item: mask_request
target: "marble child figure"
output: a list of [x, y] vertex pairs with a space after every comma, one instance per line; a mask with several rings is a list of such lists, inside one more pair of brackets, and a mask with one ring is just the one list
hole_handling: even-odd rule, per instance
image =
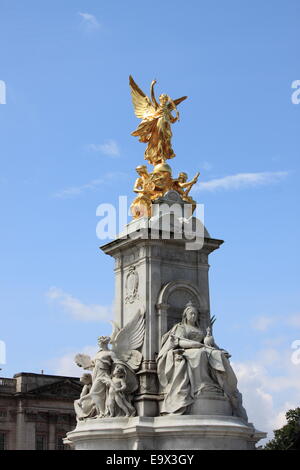
[[124, 366], [117, 364], [114, 369], [110, 383], [107, 397], [106, 406], [106, 416], [112, 417], [116, 415], [116, 406], [122, 410], [126, 416], [133, 416], [136, 414], [136, 410], [126, 398], [125, 391], [127, 387], [126, 382], [126, 370]]
[[82, 420], [88, 417], [94, 416], [95, 412], [95, 408], [90, 398], [88, 401], [82, 402], [82, 398], [89, 395], [92, 384], [92, 377], [90, 373], [84, 373], [80, 379], [80, 381], [83, 385], [82, 391], [79, 399], [74, 401], [74, 406], [77, 418], [77, 420]]

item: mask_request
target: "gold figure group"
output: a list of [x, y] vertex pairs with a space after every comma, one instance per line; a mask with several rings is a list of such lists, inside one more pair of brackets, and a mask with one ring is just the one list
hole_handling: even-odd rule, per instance
[[[134, 109], [136, 116], [142, 120], [138, 127], [131, 135], [138, 136], [140, 142], [148, 143], [145, 153], [145, 159], [154, 166], [153, 172], [149, 173], [146, 165], [140, 165], [136, 169], [139, 176], [136, 180], [134, 190], [138, 195], [131, 205], [131, 210], [133, 218], [138, 218], [144, 216], [152, 217], [152, 201], [164, 195], [167, 191], [172, 190], [177, 191], [185, 202], [192, 204], [193, 210], [196, 206], [196, 202], [189, 195], [191, 188], [198, 181], [199, 173], [190, 181], [187, 181], [188, 177], [185, 172], [181, 172], [176, 179], [172, 179], [172, 171], [170, 166], [165, 161], [175, 157], [171, 142], [172, 134], [171, 125], [179, 120], [179, 113], [176, 106], [188, 97], [186, 96], [173, 100], [166, 94], [159, 95], [159, 104], [155, 97], [154, 90], [155, 80], [151, 82], [150, 93], [151, 99], [147, 97], [130, 76], [129, 81]], [[176, 116], [172, 116], [172, 111], [176, 111]]]

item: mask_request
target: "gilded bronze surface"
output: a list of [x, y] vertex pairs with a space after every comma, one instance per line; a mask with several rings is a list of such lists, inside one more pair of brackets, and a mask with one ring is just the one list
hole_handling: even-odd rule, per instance
[[[179, 119], [179, 113], [176, 106], [188, 97], [186, 96], [173, 100], [166, 94], [159, 95], [159, 104], [155, 97], [154, 90], [155, 80], [152, 81], [150, 91], [151, 99], [140, 89], [130, 75], [129, 81], [134, 109], [136, 116], [142, 120], [137, 129], [131, 135], [138, 136], [140, 142], [148, 143], [145, 153], [145, 159], [150, 163], [154, 165], [175, 157], [175, 154], [172, 148], [171, 141], [172, 136], [171, 125]], [[176, 116], [172, 116], [172, 111], [176, 111]]]
[[[139, 137], [139, 141], [147, 144], [145, 152], [145, 158], [150, 164], [155, 165], [153, 171], [149, 173], [146, 165], [141, 165], [136, 168], [138, 175], [133, 189], [137, 196], [131, 205], [131, 211], [134, 219], [144, 216], [151, 217], [152, 213], [152, 201], [163, 195], [170, 190], [174, 190], [178, 192], [184, 201], [192, 205], [193, 211], [196, 206], [196, 203], [189, 194], [192, 187], [198, 180], [199, 174], [198, 172], [190, 182], [186, 173], [181, 172], [176, 179], [172, 179], [172, 169], [165, 161], [175, 157], [171, 141], [172, 136], [171, 125], [179, 120], [179, 113], [176, 106], [188, 97], [186, 96], [173, 100], [166, 94], [159, 95], [159, 104], [157, 101], [154, 92], [154, 86], [157, 80], [152, 81], [150, 89], [150, 98], [140, 89], [130, 75], [129, 81], [134, 109], [136, 116], [142, 120], [138, 127], [131, 135]], [[176, 115], [171, 114], [174, 111]]]

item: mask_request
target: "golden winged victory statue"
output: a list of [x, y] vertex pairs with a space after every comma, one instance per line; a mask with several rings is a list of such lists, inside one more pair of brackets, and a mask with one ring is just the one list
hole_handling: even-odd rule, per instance
[[[171, 125], [179, 120], [179, 113], [177, 109], [178, 105], [188, 97], [186, 96], [173, 100], [168, 94], [160, 94], [158, 103], [153, 90], [157, 80], [153, 80], [150, 87], [150, 98], [141, 90], [130, 75], [129, 82], [135, 115], [142, 120], [135, 131], [130, 134], [139, 137], [139, 141], [147, 144], [145, 152], [145, 159], [154, 166], [154, 171], [149, 174], [146, 165], [140, 165], [136, 169], [139, 176], [136, 181], [134, 186], [134, 190], [138, 195], [131, 205], [131, 211], [134, 218], [138, 218], [144, 216], [150, 217], [152, 212], [152, 201], [163, 195], [170, 190], [176, 190], [186, 202], [192, 203], [194, 208], [196, 203], [188, 194], [191, 188], [197, 181], [199, 173], [189, 182], [186, 182], [187, 178], [186, 173], [181, 173], [177, 179], [173, 179], [171, 167], [165, 161], [175, 157], [171, 142], [172, 134]], [[175, 116], [171, 113], [175, 111]], [[187, 188], [185, 192], [182, 188]]]
[[[174, 158], [175, 154], [172, 148], [171, 141], [172, 136], [171, 125], [179, 119], [179, 114], [177, 110], [177, 106], [188, 97], [186, 96], [173, 100], [166, 94], [160, 94], [158, 103], [155, 97], [154, 88], [156, 80], [152, 81], [150, 89], [150, 98], [140, 89], [130, 75], [129, 80], [135, 115], [142, 120], [137, 129], [130, 135], [138, 136], [140, 142], [148, 143], [145, 153], [145, 159], [153, 165], [163, 162], [168, 159]], [[172, 111], [176, 111], [176, 116], [172, 116]]]

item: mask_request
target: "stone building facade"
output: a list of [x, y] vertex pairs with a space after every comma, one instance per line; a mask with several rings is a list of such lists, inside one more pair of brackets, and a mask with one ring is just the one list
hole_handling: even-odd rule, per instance
[[58, 450], [69, 449], [69, 446], [64, 446], [63, 439], [68, 431], [74, 429], [76, 422], [73, 403], [80, 395], [82, 387], [78, 378], [61, 376], [30, 373], [18, 373], [12, 378], [0, 378], [0, 450]]

